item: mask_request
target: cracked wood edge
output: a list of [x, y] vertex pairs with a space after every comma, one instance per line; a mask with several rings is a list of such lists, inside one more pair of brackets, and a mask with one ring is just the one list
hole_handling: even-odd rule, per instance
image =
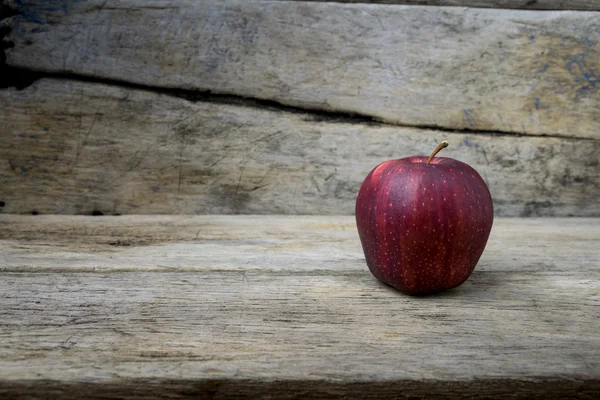
[[[467, 282], [455, 290], [428, 297], [408, 297], [374, 280], [364, 265], [360, 272], [343, 259], [332, 260], [337, 266], [317, 274], [307, 273], [306, 266], [291, 255], [286, 269], [271, 269], [265, 256], [265, 268], [252, 268], [237, 260], [238, 268], [154, 273], [145, 269], [148, 264], [169, 263], [169, 249], [149, 260], [140, 253], [127, 260], [141, 268], [120, 273], [41, 270], [35, 272], [1, 272], [0, 333], [0, 393], [40, 393], [42, 387], [59, 394], [70, 388], [88, 393], [91, 388], [109, 387], [111, 394], [154, 378], [171, 389], [195, 387], [198, 392], [209, 391], [213, 384], [220, 394], [251, 394], [287, 388], [296, 392], [301, 384], [310, 385], [315, 397], [330, 389], [350, 390], [356, 382], [370, 382], [371, 388], [389, 397], [401, 389], [413, 394], [446, 389], [454, 396], [464, 389], [466, 394], [513, 396], [547, 395], [550, 388], [581, 396], [597, 392], [600, 375], [600, 334], [597, 329], [600, 300], [600, 268], [592, 249], [600, 240], [600, 225], [594, 219], [501, 219], [491, 234], [509, 241], [488, 250], [497, 255], [482, 263]], [[14, 244], [47, 246], [46, 254], [61, 243], [68, 243], [78, 254], [64, 254], [67, 264], [79, 257], [80, 262], [107, 248], [102, 238], [112, 236], [122, 239], [147, 238], [146, 250], [165, 241], [190, 245], [190, 252], [199, 255], [202, 251], [185, 238], [198, 228], [224, 250], [213, 259], [235, 259], [236, 239], [226, 240], [218, 236], [224, 232], [252, 234], [248, 226], [258, 226], [254, 253], [261, 254], [260, 240], [281, 240], [294, 244], [347, 241], [359, 248], [359, 241], [343, 229], [354, 221], [351, 216], [270, 216], [221, 216], [49, 217], [0, 216], [0, 233], [21, 232]], [[313, 271], [330, 256], [324, 253], [313, 260]], [[77, 235], [97, 249], [70, 243]], [[39, 264], [42, 258], [26, 261], [30, 265]], [[117, 257], [114, 264], [125, 262]]]
[[[294, 271], [316, 276], [343, 272], [350, 276], [357, 276], [367, 271], [353, 216], [348, 216], [137, 216], [101, 217], [79, 216], [38, 216], [0, 215], [0, 249], [3, 256], [0, 272], [198, 272], [225, 271], [236, 272], [267, 270], [274, 274], [284, 275]], [[478, 265], [478, 270], [517, 273], [558, 272], [567, 268], [574, 273], [592, 273], [598, 268], [597, 247], [600, 240], [600, 220], [575, 218], [528, 219], [496, 218], [486, 249]], [[578, 263], [570, 263], [570, 259], [578, 257]]]
[[28, 2], [11, 21], [12, 31], [7, 38], [16, 45], [7, 51], [7, 64], [15, 67], [117, 80], [151, 86], [213, 92], [267, 100], [309, 109], [355, 113], [402, 125], [573, 136], [598, 139], [600, 128], [597, 76], [600, 60], [597, 12], [543, 12], [488, 9], [267, 1], [246, 2], [238, 0], [197, 2], [191, 1], [70, 1], [59, 7], [48, 7], [40, 0]]
[[[303, 0], [301, 1], [318, 2], [351, 3], [380, 4], [401, 5], [414, 5], [445, 6], [490, 8], [520, 9], [537, 10], [567, 10], [596, 11], [600, 11], [600, 1], [596, 0], [571, 0], [567, 1], [563, 0]], [[278, 1], [297, 1], [295, 0], [275, 0]]]
[[311, 114], [188, 100], [154, 92], [103, 84], [44, 78], [22, 91], [12, 89], [0, 91], [0, 183], [0, 200], [5, 204], [0, 210], [6, 213], [109, 214], [353, 214], [356, 196], [363, 179], [378, 164], [389, 159], [429, 153], [444, 138], [451, 143], [444, 155], [469, 163], [480, 173], [490, 188], [497, 216], [600, 216], [600, 168], [600, 141], [528, 136], [519, 137], [455, 133], [362, 123], [325, 121]]

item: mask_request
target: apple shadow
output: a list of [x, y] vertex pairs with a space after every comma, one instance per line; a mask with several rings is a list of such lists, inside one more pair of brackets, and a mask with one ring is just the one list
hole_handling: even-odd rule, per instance
[[464, 283], [457, 287], [428, 294], [405, 294], [394, 287], [390, 285], [380, 281], [374, 277], [373, 278], [379, 285], [383, 289], [401, 296], [406, 296], [417, 299], [422, 298], [454, 298], [464, 296], [469, 296], [469, 297], [489, 294], [490, 290], [496, 288], [501, 284], [498, 280], [499, 276], [491, 271], [479, 270], [476, 269]]

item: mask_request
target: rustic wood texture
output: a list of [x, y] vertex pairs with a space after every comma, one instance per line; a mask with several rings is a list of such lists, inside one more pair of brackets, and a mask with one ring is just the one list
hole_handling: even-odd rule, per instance
[[487, 249], [470, 280], [457, 289], [429, 297], [407, 297], [379, 283], [369, 274], [363, 259], [353, 217], [302, 216], [165, 216], [81, 217], [1, 215], [0, 220], [0, 294], [0, 394], [67, 397], [112, 398], [134, 393], [146, 398], [195, 395], [290, 398], [336, 396], [382, 398], [437, 395], [441, 398], [566, 398], [594, 398], [600, 394], [600, 267], [597, 249], [600, 242], [600, 219], [497, 219]]
[[[333, 0], [335, 3], [355, 3], [378, 4], [396, 4], [442, 6], [476, 7], [491, 8], [525, 9], [536, 10], [572, 10], [595, 11], [600, 10], [600, 1], [596, 0]], [[319, 2], [332, 1], [330, 0], [301, 0], [299, 1]], [[277, 0], [280, 1], [291, 1], [289, 0]]]
[[600, 64], [598, 14], [594, 12], [542, 12], [511, 10], [302, 2], [220, 0], [202, 1], [115, 1], [96, 0], [53, 3], [38, 0], [20, 3], [20, 13], [11, 20], [12, 31], [8, 38], [15, 46], [7, 50], [7, 65], [28, 69], [115, 79], [144, 85], [207, 91], [271, 100], [304, 108], [356, 113], [403, 125], [559, 135], [598, 139], [600, 130], [598, 80]]
[[464, 161], [478, 170], [490, 187], [497, 216], [600, 216], [600, 141], [504, 135], [455, 133], [371, 124], [349, 120], [334, 120], [310, 114], [207, 101], [193, 101], [154, 92], [108, 85], [64, 80], [44, 79], [22, 91], [12, 89], [0, 92], [0, 199], [4, 213], [113, 214], [204, 214], [208, 213], [353, 214], [356, 197], [361, 183], [371, 169], [386, 160], [431, 152], [441, 140], [448, 139], [451, 145], [443, 155]]
[[[0, 235], [3, 257], [2, 272], [196, 272], [258, 270], [266, 269], [279, 272], [295, 268], [306, 272], [317, 271], [324, 273], [332, 269], [359, 272], [366, 268], [352, 216], [128, 216], [106, 217], [64, 216], [38, 216], [32, 219], [26, 216], [2, 215], [0, 219]], [[523, 219], [501, 218], [495, 220], [492, 235], [477, 269], [485, 269], [492, 265], [502, 265], [502, 272], [509, 274], [547, 271], [564, 264], [581, 274], [593, 273], [598, 264], [598, 219], [565, 218], [561, 219]], [[571, 262], [578, 254], [580, 258], [578, 262]], [[565, 253], [565, 245], [570, 249]]]

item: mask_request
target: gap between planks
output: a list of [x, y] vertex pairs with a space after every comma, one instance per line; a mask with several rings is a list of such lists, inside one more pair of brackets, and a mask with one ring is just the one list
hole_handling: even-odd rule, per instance
[[210, 91], [152, 86], [128, 81], [98, 77], [80, 74], [49, 72], [23, 68], [7, 67], [3, 78], [5, 83], [0, 89], [16, 88], [22, 90], [45, 78], [69, 80], [74, 82], [102, 84], [112, 86], [139, 90], [176, 97], [194, 103], [198, 102], [238, 106], [296, 114], [309, 114], [317, 120], [332, 123], [365, 124], [373, 126], [385, 126], [420, 129], [424, 131], [431, 131], [461, 134], [496, 136], [529, 137], [538, 138], [540, 137], [587, 141], [600, 141], [600, 138], [575, 136], [551, 133], [535, 134], [505, 130], [483, 130], [464, 128], [458, 129], [429, 124], [410, 124], [381, 119], [371, 115], [355, 112], [335, 111], [326, 109], [287, 104], [277, 100], [257, 98], [232, 94], [219, 93], [215, 91]]

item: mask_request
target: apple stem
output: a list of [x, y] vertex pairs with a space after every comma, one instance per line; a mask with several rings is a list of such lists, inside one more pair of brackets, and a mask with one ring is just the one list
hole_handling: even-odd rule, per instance
[[433, 158], [443, 149], [449, 146], [448, 141], [442, 141], [432, 153], [428, 158], [426, 162], [428, 164], [430, 164]]

